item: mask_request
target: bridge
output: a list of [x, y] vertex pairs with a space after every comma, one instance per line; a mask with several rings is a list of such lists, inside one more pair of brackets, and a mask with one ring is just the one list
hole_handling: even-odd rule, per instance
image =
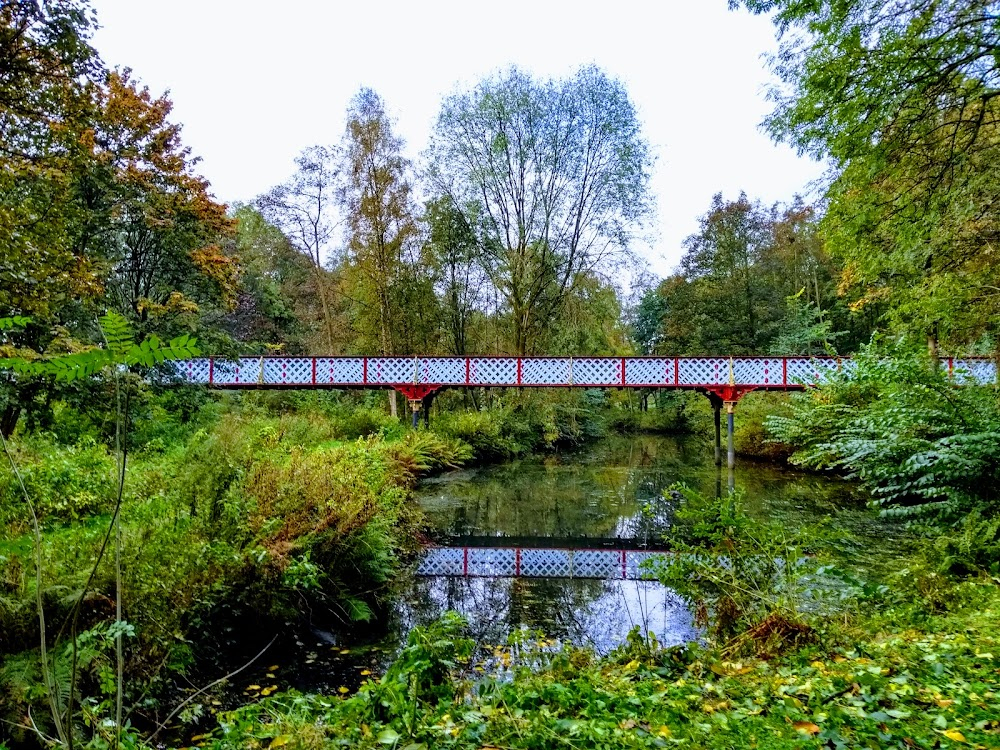
[[[403, 394], [410, 402], [415, 426], [421, 409], [440, 389], [460, 387], [535, 387], [685, 389], [702, 393], [710, 399], [714, 410], [716, 463], [721, 465], [721, 409], [727, 409], [728, 465], [734, 467], [734, 411], [739, 400], [749, 392], [799, 390], [823, 383], [831, 372], [849, 370], [854, 364], [849, 358], [799, 356], [795, 357], [531, 357], [485, 356], [460, 357], [415, 355], [378, 357], [356, 356], [326, 356], [316, 357], [266, 356], [229, 359], [220, 357], [195, 358], [171, 363], [180, 382], [227, 389], [282, 388], [325, 388], [346, 389], [391, 388]], [[982, 358], [948, 358], [940, 360], [955, 382], [995, 383], [996, 363]]]

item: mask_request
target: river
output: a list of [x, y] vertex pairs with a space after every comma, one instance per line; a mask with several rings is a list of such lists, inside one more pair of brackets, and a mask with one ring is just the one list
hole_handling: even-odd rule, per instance
[[[453, 561], [448, 575], [420, 575], [421, 561], [399, 580], [393, 604], [377, 624], [359, 624], [346, 636], [318, 628], [260, 659], [271, 665], [250, 668], [233, 687], [250, 699], [266, 688], [329, 692], [352, 690], [370, 674], [380, 674], [413, 626], [433, 620], [450, 608], [467, 617], [472, 637], [484, 646], [505, 643], [512, 632], [538, 632], [542, 638], [590, 646], [602, 654], [620, 644], [632, 627], [655, 633], [661, 645], [686, 643], [698, 635], [684, 601], [656, 582], [640, 580], [631, 559], [643, 550], [664, 548], [672, 507], [669, 489], [678, 482], [711, 496], [726, 491], [730, 482], [745, 495], [748, 512], [796, 526], [831, 518], [844, 531], [844, 548], [848, 553], [875, 554], [888, 545], [872, 544], [890, 532], [866, 510], [853, 485], [833, 478], [788, 470], [767, 464], [741, 461], [732, 476], [714, 466], [711, 445], [691, 437], [641, 435], [609, 438], [581, 450], [527, 458], [496, 466], [456, 471], [423, 481], [414, 493], [428, 520], [428, 532], [436, 545], [428, 554], [448, 555]], [[581, 563], [583, 550], [599, 550], [592, 558], [618, 555], [630, 561], [624, 577], [614, 565], [608, 578], [580, 577], [594, 574]], [[566, 577], [569, 551], [576, 550], [575, 578]], [[502, 562], [489, 566], [467, 565], [485, 555]], [[543, 575], [550, 564], [558, 575]], [[503, 576], [489, 576], [490, 571], [503, 570]]]

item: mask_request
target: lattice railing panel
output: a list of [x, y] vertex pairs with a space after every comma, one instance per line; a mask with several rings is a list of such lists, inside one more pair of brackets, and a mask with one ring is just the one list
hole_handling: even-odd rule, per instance
[[419, 382], [429, 384], [461, 384], [465, 382], [466, 374], [465, 358], [422, 358], [419, 362]]
[[470, 365], [470, 384], [479, 385], [512, 385], [517, 383], [517, 358], [471, 358]]
[[681, 358], [678, 363], [678, 383], [682, 385], [712, 385], [729, 383], [729, 360], [725, 358]]
[[573, 550], [572, 555], [572, 571], [573, 577], [584, 578], [613, 579], [622, 577], [623, 567], [623, 552], [618, 550]]
[[507, 548], [467, 548], [467, 574], [471, 576], [510, 577], [516, 575], [516, 550]]
[[734, 383], [740, 385], [773, 385], [782, 383], [782, 363], [780, 359], [734, 358], [732, 362], [734, 379]]
[[571, 551], [559, 549], [520, 549], [520, 568], [519, 572], [520, 576], [537, 577], [571, 577]]
[[995, 363], [983, 360], [954, 360], [953, 365], [953, 376], [956, 382], [960, 383], [965, 382], [976, 382], [982, 384], [992, 383], [996, 381], [996, 372]]
[[616, 385], [621, 384], [621, 370], [622, 364], [620, 359], [594, 358], [572, 358], [572, 380], [575, 385]]
[[205, 384], [209, 383], [211, 368], [210, 360], [206, 358], [198, 358], [170, 363], [178, 377], [188, 383], [201, 384]]
[[787, 380], [789, 384], [802, 384], [807, 385], [824, 382], [824, 371], [837, 370], [838, 362], [835, 358], [787, 358]]
[[282, 357], [280, 358], [269, 358], [263, 360], [264, 372], [264, 383], [269, 384], [304, 385], [312, 383], [312, 359], [298, 357], [290, 358]]
[[627, 359], [626, 364], [626, 385], [665, 385], [673, 383], [674, 373], [674, 360], [665, 358], [645, 358], [641, 359]]
[[[371, 385], [402, 385], [406, 384], [508, 386], [518, 385], [557, 386], [708, 387], [729, 385], [731, 373], [733, 385], [771, 388], [822, 383], [827, 372], [838, 369], [848, 371], [857, 366], [852, 360], [827, 357], [798, 357], [782, 358], [748, 357], [624, 358], [625, 377], [622, 383], [622, 359], [609, 357], [553, 358], [523, 358], [519, 360], [513, 357], [369, 357], [366, 378], [364, 357], [247, 357], [237, 360], [197, 358], [175, 362], [168, 365], [185, 382], [229, 386]], [[948, 359], [955, 382], [995, 383], [996, 363], [983, 359]]]
[[465, 574], [464, 560], [466, 551], [462, 548], [455, 548], [439, 547], [428, 550], [419, 562], [416, 573], [423, 576], [461, 576]]
[[316, 361], [316, 384], [362, 384], [364, 380], [364, 357], [349, 358], [331, 357], [330, 358], [318, 357]]
[[547, 548], [458, 548], [436, 547], [427, 551], [417, 567], [416, 574], [424, 576], [526, 577], [621, 579], [652, 579], [653, 574], [640, 569], [641, 562], [661, 553], [645, 551], [630, 551], [611, 549], [590, 549], [578, 550]]
[[215, 358], [213, 368], [213, 383], [217, 385], [232, 385], [261, 384], [261, 358], [242, 358], [234, 362]]
[[413, 383], [418, 372], [418, 362], [413, 358], [391, 357], [368, 357], [368, 383], [378, 384]]
[[566, 359], [546, 358], [524, 358], [522, 364], [521, 383], [527, 385], [566, 385], [571, 383], [570, 360]]

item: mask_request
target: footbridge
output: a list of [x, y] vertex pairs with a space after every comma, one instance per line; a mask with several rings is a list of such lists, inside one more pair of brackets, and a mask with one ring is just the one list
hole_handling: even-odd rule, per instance
[[[800, 390], [821, 384], [834, 372], [848, 370], [854, 365], [849, 358], [821, 357], [588, 357], [522, 357], [488, 356], [457, 357], [416, 355], [379, 357], [356, 356], [320, 357], [268, 356], [229, 359], [220, 357], [195, 358], [171, 363], [180, 382], [225, 389], [291, 388], [394, 389], [409, 399], [415, 425], [421, 409], [435, 393], [445, 388], [514, 387], [682, 389], [704, 393], [712, 403], [715, 419], [716, 462], [721, 464], [721, 411], [727, 412], [728, 462], [731, 468], [735, 462], [733, 436], [735, 407], [748, 392]], [[940, 361], [956, 382], [995, 383], [996, 366], [992, 360], [947, 358]]]

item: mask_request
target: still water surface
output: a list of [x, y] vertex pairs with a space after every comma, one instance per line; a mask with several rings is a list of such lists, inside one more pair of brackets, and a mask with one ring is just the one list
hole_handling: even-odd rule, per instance
[[[428, 518], [431, 536], [437, 545], [456, 547], [662, 549], [671, 518], [670, 487], [679, 481], [710, 496], [726, 491], [730, 481], [745, 494], [748, 511], [792, 525], [812, 523], [834, 517], [838, 526], [851, 531], [844, 548], [872, 549], [885, 532], [884, 525], [872, 518], [850, 484], [831, 478], [742, 461], [731, 478], [715, 467], [710, 444], [690, 437], [636, 436], [607, 439], [581, 451], [524, 459], [502, 465], [454, 472], [422, 482], [415, 495]], [[297, 638], [295, 648], [281, 648], [284, 665], [274, 680], [278, 687], [325, 692], [356, 688], [366, 672], [380, 674], [413, 626], [435, 620], [444, 610], [457, 610], [469, 620], [472, 638], [485, 645], [505, 643], [510, 633], [524, 629], [542, 632], [547, 638], [590, 646], [602, 654], [622, 642], [632, 627], [653, 632], [664, 646], [686, 642], [698, 636], [689, 611], [673, 592], [650, 581], [519, 577], [429, 577], [413, 575], [402, 578], [394, 605], [378, 625], [358, 625], [347, 637], [317, 630]], [[272, 678], [250, 677], [258, 683]]]

